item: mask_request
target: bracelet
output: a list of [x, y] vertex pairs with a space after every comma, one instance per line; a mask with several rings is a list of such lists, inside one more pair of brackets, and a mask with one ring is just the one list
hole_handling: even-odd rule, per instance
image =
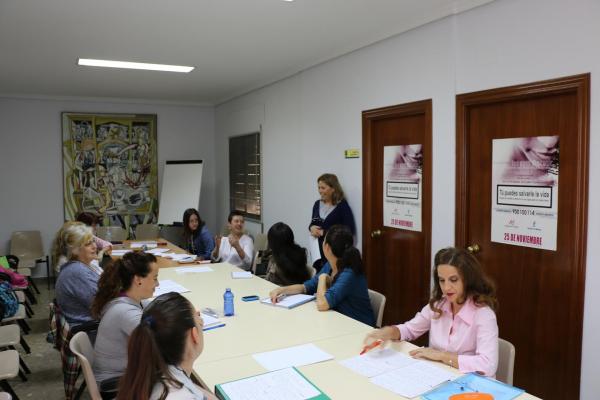
[[453, 367], [453, 363], [452, 359], [449, 359], [447, 363], [450, 367]]

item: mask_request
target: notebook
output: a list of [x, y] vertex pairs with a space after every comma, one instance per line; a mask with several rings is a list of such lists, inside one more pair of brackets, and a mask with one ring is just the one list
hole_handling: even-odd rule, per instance
[[203, 320], [204, 324], [203, 325], [203, 331], [205, 331], [213, 329], [224, 326], [226, 325], [221, 320], [216, 317], [203, 312], [201, 312], [201, 316]]
[[276, 303], [272, 303], [270, 298], [266, 298], [261, 300], [262, 303], [272, 305], [289, 309], [296, 307], [314, 300], [316, 296], [312, 295], [300, 294], [290, 295], [283, 298]]
[[222, 400], [326, 400], [330, 398], [319, 389], [295, 368], [292, 367], [246, 378], [226, 383], [215, 385], [215, 393], [218, 398]]
[[248, 279], [252, 278], [253, 274], [249, 271], [232, 271], [231, 273], [231, 277], [234, 279]]

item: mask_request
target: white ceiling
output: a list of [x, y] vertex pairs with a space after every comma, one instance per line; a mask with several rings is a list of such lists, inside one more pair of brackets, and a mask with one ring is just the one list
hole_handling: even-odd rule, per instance
[[[200, 104], [215, 104], [278, 80], [325, 61], [424, 24], [493, 1], [485, 0], [299, 0], [292, 2], [273, 0], [0, 0], [0, 95], [15, 95], [125, 98]], [[190, 74], [93, 68], [76, 66], [78, 57], [196, 66]]]

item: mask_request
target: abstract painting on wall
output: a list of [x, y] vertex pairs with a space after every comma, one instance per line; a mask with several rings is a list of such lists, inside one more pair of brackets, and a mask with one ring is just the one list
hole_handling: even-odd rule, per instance
[[62, 113], [63, 180], [64, 196], [64, 220], [73, 220], [80, 211], [93, 212], [101, 217], [104, 225], [119, 225], [127, 229], [140, 223], [156, 223], [158, 208], [156, 115], [104, 114]]

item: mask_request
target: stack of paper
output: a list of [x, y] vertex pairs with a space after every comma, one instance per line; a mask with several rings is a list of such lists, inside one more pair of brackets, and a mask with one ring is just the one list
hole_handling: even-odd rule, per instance
[[315, 299], [315, 295], [297, 294], [296, 295], [292, 295], [284, 297], [276, 303], [272, 303], [271, 298], [266, 298], [261, 300], [262, 303], [276, 306], [290, 309], [306, 303], [311, 301]]
[[252, 278], [253, 274], [249, 271], [232, 271], [231, 274], [232, 278], [235, 279], [247, 279]]
[[220, 320], [214, 316], [203, 312], [201, 312], [201, 315], [204, 323], [203, 326], [203, 331], [205, 331], [224, 326], [226, 325]]
[[160, 296], [160, 295], [171, 292], [184, 293], [189, 292], [190, 290], [175, 282], [171, 280], [161, 280], [158, 287], [154, 291], [154, 297]]
[[157, 255], [165, 258], [172, 259], [178, 262], [192, 262], [196, 260], [198, 256], [184, 253], [162, 253]]
[[253, 358], [267, 370], [272, 371], [290, 367], [295, 367], [312, 364], [333, 359], [333, 356], [318, 348], [315, 344], [311, 343], [273, 351], [254, 354]]
[[442, 368], [435, 366], [432, 362], [417, 360], [391, 349], [387, 349], [380, 351], [373, 351], [361, 356], [357, 356], [340, 362], [344, 366], [364, 376], [369, 377], [372, 383], [405, 397], [412, 398], [427, 392], [441, 383], [454, 379], [457, 375]]
[[143, 248], [144, 246], [149, 249], [156, 248], [157, 246], [157, 242], [153, 241], [149, 241], [147, 242], [131, 242], [130, 244], [130, 248], [134, 249], [137, 248]]
[[160, 248], [156, 247], [158, 248], [153, 248], [149, 250], [146, 251], [146, 253], [149, 253], [155, 255], [155, 256], [160, 254], [169, 252], [169, 249], [167, 248]]

